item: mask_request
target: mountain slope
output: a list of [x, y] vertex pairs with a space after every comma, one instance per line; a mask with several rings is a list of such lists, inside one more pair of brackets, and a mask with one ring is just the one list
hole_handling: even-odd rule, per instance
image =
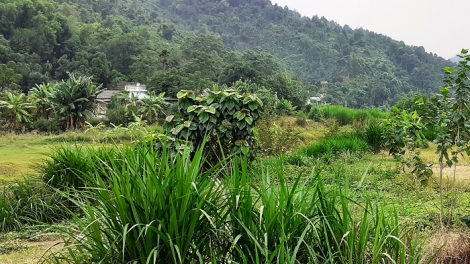
[[[423, 47], [411, 47], [380, 34], [361, 29], [353, 30], [321, 17], [308, 18], [273, 4], [266, 0], [55, 0], [57, 17], [66, 18], [73, 34], [62, 38], [59, 47], [68, 46], [49, 60], [52, 68], [49, 75], [42, 70], [42, 77], [50, 75], [50, 79], [64, 78], [65, 71], [79, 71], [97, 76], [97, 80], [106, 84], [121, 80], [137, 80], [147, 83], [157, 91], [172, 91], [188, 86], [203, 87], [215, 82], [231, 84], [239, 78], [248, 79], [265, 86], [282, 83], [300, 87], [294, 80], [301, 81], [305, 86], [301, 89], [312, 94], [325, 93], [328, 102], [356, 107], [367, 107], [393, 104], [401, 96], [411, 91], [437, 92], [443, 77], [442, 68], [453, 64], [433, 54], [426, 53]], [[318, 89], [322, 80], [329, 83], [326, 89]], [[293, 78], [288, 74], [283, 76], [282, 71], [293, 72]], [[9, 36], [4, 34], [4, 39], [11, 44]], [[49, 4], [53, 0], [36, 0]], [[1, 3], [10, 0], [0, 0], [0, 16], [2, 11]], [[267, 89], [275, 92], [271, 86]], [[276, 78], [286, 80], [280, 82]]]

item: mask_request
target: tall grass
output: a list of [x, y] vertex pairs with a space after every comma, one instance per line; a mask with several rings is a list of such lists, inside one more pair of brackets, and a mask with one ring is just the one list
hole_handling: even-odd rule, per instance
[[[107, 163], [117, 158], [117, 148], [109, 147], [96, 148], [77, 146], [63, 146], [53, 150], [50, 159], [46, 159], [38, 167], [38, 172], [45, 183], [54, 188], [62, 190], [66, 190], [70, 188], [78, 188], [86, 186], [82, 175], [85, 173], [93, 173], [101, 171], [100, 164], [103, 163]], [[115, 161], [115, 168], [119, 169], [120, 162]]]
[[333, 105], [324, 105], [322, 106], [312, 107], [308, 116], [311, 119], [318, 121], [322, 119], [334, 118], [338, 120], [341, 125], [349, 125], [356, 121], [360, 121], [369, 120], [374, 121], [382, 119], [388, 118], [389, 113], [382, 112], [377, 109], [351, 109], [346, 107]]
[[3, 232], [7, 231], [18, 230], [28, 225], [33, 225], [47, 223], [53, 223], [71, 217], [67, 212], [68, 200], [61, 195], [41, 183], [39, 179], [26, 178], [22, 181], [16, 181], [15, 183], [4, 186], [0, 193], [0, 231]]
[[320, 142], [311, 144], [305, 147], [302, 151], [305, 155], [309, 157], [313, 157], [317, 158], [325, 156], [325, 155], [330, 156], [345, 152], [365, 152], [370, 150], [369, 145], [365, 141], [360, 138], [361, 136], [354, 133], [350, 134], [346, 134], [335, 136], [321, 140]]
[[[263, 167], [261, 181], [253, 182], [247, 162], [243, 160], [224, 161], [208, 171], [202, 170], [204, 160], [202, 151], [198, 151], [191, 159], [188, 155], [173, 159], [165, 152], [156, 154], [152, 147], [116, 149], [112, 157], [104, 158], [101, 163], [93, 163], [94, 169], [79, 174], [86, 186], [67, 196], [80, 208], [80, 215], [74, 216], [78, 229], [62, 229], [66, 246], [43, 261], [51, 263], [427, 263], [428, 259], [418, 240], [406, 240], [406, 232], [401, 228], [397, 214], [389, 214], [383, 211], [378, 203], [369, 200], [363, 205], [356, 204], [349, 193], [347, 187], [339, 184], [329, 188], [324, 187], [318, 172], [305, 177], [300, 175], [292, 182], [287, 179], [280, 159]], [[79, 201], [84, 196], [86, 203]]]

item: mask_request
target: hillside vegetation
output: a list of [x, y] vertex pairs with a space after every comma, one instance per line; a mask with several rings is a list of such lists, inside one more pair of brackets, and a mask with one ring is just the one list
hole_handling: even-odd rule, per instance
[[[170, 1], [166, 0], [121, 0], [117, 1], [101, 0], [20, 0], [16, 1], [0, 0], [0, 89], [21, 89], [26, 92], [36, 84], [68, 78], [67, 71], [93, 76], [95, 82], [101, 83], [106, 87], [120, 81], [138, 81], [146, 84], [153, 90], [173, 95], [182, 88], [201, 90], [210, 86], [214, 83], [230, 85], [240, 79], [249, 80], [300, 106], [308, 95], [326, 94], [326, 101], [355, 108], [390, 105], [411, 91], [431, 92], [437, 91], [443, 77], [442, 68], [453, 63], [425, 51], [423, 47], [411, 47], [380, 34], [361, 29], [354, 30], [347, 26], [343, 27], [323, 17], [308, 18], [264, 0], [253, 1], [229, 0]], [[319, 88], [321, 81], [329, 81], [329, 86], [324, 89]]]

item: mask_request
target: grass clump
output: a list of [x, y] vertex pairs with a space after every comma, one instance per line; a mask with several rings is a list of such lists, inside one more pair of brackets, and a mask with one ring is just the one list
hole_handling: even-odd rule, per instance
[[360, 153], [362, 152], [366, 152], [370, 150], [369, 145], [363, 140], [359, 138], [357, 134], [351, 133], [353, 134], [344, 134], [324, 139], [317, 143], [315, 143], [305, 147], [302, 151], [306, 156], [311, 157], [318, 158], [322, 157], [326, 155], [336, 155], [341, 153], [350, 152], [356, 152]]
[[356, 204], [348, 191], [347, 183], [324, 187], [318, 170], [307, 176], [300, 175], [292, 180], [284, 175], [283, 160], [275, 160], [265, 163], [256, 182], [246, 161], [237, 159], [225, 160], [209, 170], [203, 170], [204, 157], [201, 149], [192, 156], [188, 155], [169, 156], [165, 150], [157, 153], [152, 146], [138, 148], [126, 147], [117, 149], [100, 163], [92, 163], [94, 169], [78, 174], [87, 187], [76, 190], [68, 196], [79, 208], [80, 214], [73, 218], [78, 228], [62, 229], [65, 240], [65, 247], [44, 260], [51, 263], [379, 263], [393, 261], [397, 263], [425, 263], [425, 254], [418, 240], [409, 240], [398, 222], [397, 214], [386, 214], [378, 203], [368, 200], [361, 206]]
[[337, 119], [342, 126], [347, 125], [352, 125], [355, 121], [374, 120], [378, 120], [387, 118], [390, 115], [377, 109], [351, 109], [346, 107], [334, 105], [323, 105], [321, 106], [312, 107], [308, 116], [311, 119], [318, 121], [325, 118], [333, 118]]
[[71, 217], [67, 212], [68, 199], [41, 183], [39, 179], [24, 178], [24, 181], [17, 181], [4, 187], [0, 192], [0, 231], [4, 232], [6, 231], [19, 230], [29, 225], [35, 225], [43, 223], [53, 223]]
[[[53, 150], [50, 156], [50, 159], [45, 159], [42, 164], [39, 165], [38, 170], [44, 182], [51, 187], [62, 190], [66, 190], [70, 188], [80, 188], [86, 186], [81, 175], [84, 173], [94, 173], [98, 169], [100, 164], [104, 162], [108, 162], [116, 157], [116, 148], [106, 147], [97, 148], [77, 146], [63, 146]], [[120, 163], [116, 162], [115, 167], [117, 170]]]

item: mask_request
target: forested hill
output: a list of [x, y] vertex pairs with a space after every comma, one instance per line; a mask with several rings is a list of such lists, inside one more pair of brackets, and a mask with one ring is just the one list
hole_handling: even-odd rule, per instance
[[[141, 81], [157, 92], [165, 91], [171, 95], [178, 89], [201, 89], [216, 83], [229, 85], [240, 79], [248, 80], [299, 105], [307, 95], [326, 94], [326, 99], [331, 103], [359, 107], [390, 105], [403, 95], [411, 91], [437, 92], [443, 77], [442, 68], [453, 64], [437, 56], [425, 52], [424, 48], [407, 46], [386, 36], [361, 29], [353, 30], [347, 26], [343, 27], [322, 17], [306, 18], [293, 11], [274, 5], [268, 0], [25, 0], [0, 0], [0, 76], [0, 89], [7, 87], [20, 87], [25, 91], [37, 83], [66, 78], [68, 72], [77, 72], [91, 75], [106, 86], [119, 81]], [[328, 88], [324, 90], [318, 88], [321, 81], [328, 81]]]

